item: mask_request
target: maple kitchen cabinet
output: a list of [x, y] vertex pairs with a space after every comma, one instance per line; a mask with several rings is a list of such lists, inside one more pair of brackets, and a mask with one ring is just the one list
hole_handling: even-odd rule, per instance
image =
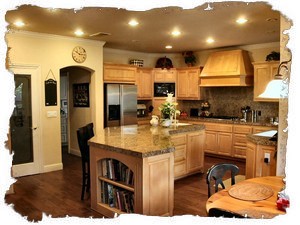
[[232, 155], [232, 135], [233, 125], [231, 124], [211, 123], [205, 123], [206, 131], [205, 145], [204, 150], [205, 152], [219, 155], [230, 156]]
[[235, 125], [237, 124], [233, 125], [233, 151], [232, 155], [233, 157], [242, 158], [246, 158], [247, 140], [247, 135], [252, 133], [252, 126], [244, 125]]
[[176, 82], [176, 78], [177, 70], [173, 68], [169, 69], [154, 68], [153, 70], [153, 74], [154, 82], [168, 82], [172, 83]]
[[130, 83], [134, 84], [136, 81], [136, 77], [137, 67], [132, 65], [120, 64], [118, 64], [104, 63], [103, 68], [104, 66], [103, 73], [103, 78], [104, 82], [115, 83], [121, 83], [119, 82], [126, 83]]
[[200, 68], [193, 67], [190, 67], [186, 68], [177, 68], [177, 99], [182, 100], [199, 100], [200, 98], [200, 91], [199, 82]]
[[269, 102], [278, 102], [279, 100], [280, 99], [260, 98], [258, 96], [263, 93], [267, 85], [270, 81], [274, 79], [274, 75], [278, 72], [277, 71], [279, 65], [279, 61], [270, 61], [268, 62], [256, 62], [252, 63], [254, 67], [254, 101]]
[[269, 131], [265, 131], [267, 132], [262, 132], [255, 135], [248, 135], [247, 138], [246, 162], [246, 174], [245, 172], [246, 179], [257, 177], [268, 176], [276, 176], [276, 166], [277, 162], [276, 155], [277, 142], [269, 139], [272, 137], [273, 133], [269, 136], [267, 135]]
[[140, 99], [152, 99], [153, 93], [153, 85], [152, 72], [152, 68], [137, 68], [136, 78], [137, 92], [137, 98]]
[[203, 129], [202, 131], [189, 133], [185, 134], [171, 135], [171, 142], [175, 145], [174, 160], [174, 178], [177, 179], [199, 172], [203, 172], [204, 166], [204, 152], [205, 132]]

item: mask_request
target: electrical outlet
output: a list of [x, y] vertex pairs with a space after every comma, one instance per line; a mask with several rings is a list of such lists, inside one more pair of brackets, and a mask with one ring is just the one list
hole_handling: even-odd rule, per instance
[[264, 162], [266, 163], [270, 163], [270, 153], [264, 153]]

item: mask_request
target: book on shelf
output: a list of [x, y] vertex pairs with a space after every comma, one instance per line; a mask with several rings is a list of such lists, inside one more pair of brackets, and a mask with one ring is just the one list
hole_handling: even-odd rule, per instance
[[119, 161], [114, 159], [107, 158], [102, 160], [102, 176], [107, 178], [111, 180], [124, 182], [125, 184], [130, 185], [134, 185], [134, 176], [133, 171], [129, 169], [126, 165]]
[[114, 207], [124, 212], [129, 213], [134, 213], [134, 193], [115, 186], [104, 181], [101, 181], [101, 202], [110, 206], [110, 207]]

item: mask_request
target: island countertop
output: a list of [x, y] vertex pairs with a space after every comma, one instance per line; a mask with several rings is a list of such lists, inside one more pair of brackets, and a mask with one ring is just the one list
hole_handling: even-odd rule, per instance
[[267, 131], [255, 134], [251, 134], [247, 135], [247, 140], [255, 144], [260, 145], [273, 146], [277, 146], [277, 141], [271, 140], [270, 139], [276, 132], [277, 134], [277, 130], [269, 130], [271, 131]]
[[118, 152], [131, 155], [142, 158], [172, 152], [176, 150], [170, 140], [170, 135], [187, 132], [191, 132], [200, 131], [205, 129], [205, 125], [199, 124], [201, 125], [187, 125], [175, 127], [173, 126], [166, 128], [160, 126], [154, 127], [147, 125], [132, 125], [116, 127], [108, 127], [102, 130], [102, 132], [96, 134], [93, 138], [89, 140], [89, 145], [93, 146], [100, 147], [107, 150]]

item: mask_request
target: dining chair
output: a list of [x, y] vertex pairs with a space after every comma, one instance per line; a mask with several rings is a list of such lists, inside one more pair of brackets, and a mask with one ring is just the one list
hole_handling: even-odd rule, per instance
[[250, 217], [245, 217], [239, 214], [237, 214], [233, 212], [217, 208], [212, 208], [210, 209], [209, 209], [208, 213], [208, 217], [216, 217], [233, 218], [248, 218]]
[[85, 126], [78, 128], [77, 133], [78, 144], [80, 149], [82, 165], [82, 184], [81, 201], [82, 199], [83, 201], [85, 192], [89, 192], [90, 190], [90, 166], [89, 149], [88, 140], [94, 136], [93, 125], [93, 123], [90, 123]]
[[225, 186], [223, 182], [224, 176], [229, 173], [230, 173], [231, 179], [231, 185], [234, 185], [235, 183], [235, 177], [239, 172], [239, 167], [234, 164], [228, 163], [220, 163], [212, 166], [212, 167], [208, 169], [206, 178], [206, 182], [208, 186], [208, 199], [211, 195], [211, 189], [214, 184], [215, 193], [218, 192], [219, 188], [219, 186], [220, 184], [222, 188], [225, 189]]

